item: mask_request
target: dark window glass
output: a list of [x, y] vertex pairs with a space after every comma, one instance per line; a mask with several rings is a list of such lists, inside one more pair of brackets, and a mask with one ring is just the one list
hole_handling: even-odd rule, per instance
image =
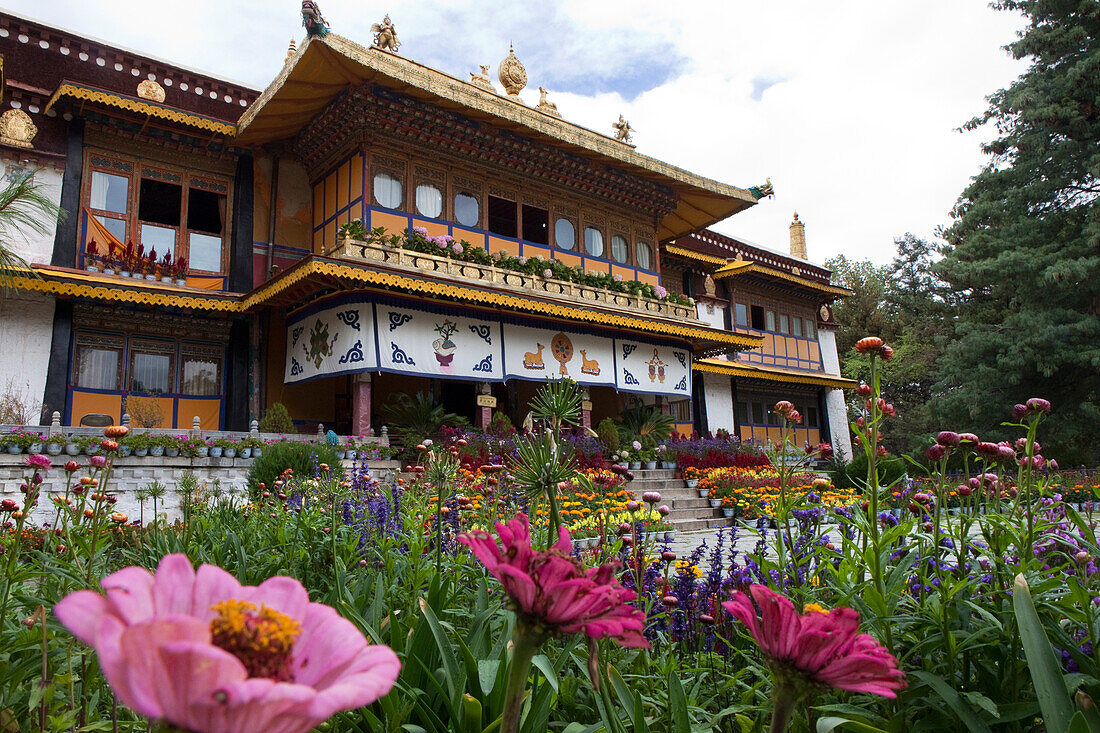
[[744, 327], [748, 327], [748, 310], [746, 304], [737, 303], [735, 306], [735, 321], [737, 326]]
[[792, 317], [791, 322], [792, 332], [794, 336], [802, 336], [802, 319], [798, 317]]
[[765, 425], [765, 414], [763, 404], [759, 402], [752, 403], [753, 417], [753, 424], [760, 425]]
[[226, 204], [226, 197], [222, 195], [200, 189], [190, 188], [188, 192], [188, 203], [187, 228], [196, 231], [219, 235], [223, 233]]
[[738, 421], [742, 424], [751, 424], [749, 413], [748, 403], [744, 401], [737, 401], [737, 411]]
[[539, 244], [549, 244], [549, 219], [547, 210], [524, 204], [522, 208], [522, 222], [523, 234], [522, 239], [528, 242]]
[[761, 306], [751, 306], [751, 327], [756, 330], [764, 330], [765, 324], [764, 311]]
[[807, 422], [808, 426], [813, 427], [818, 427], [818, 413], [817, 408], [813, 407], [809, 407], [807, 410]]
[[488, 196], [488, 230], [492, 233], [513, 238], [517, 237], [517, 204], [509, 200], [493, 196]]
[[695, 279], [693, 271], [688, 270], [683, 273], [682, 280], [682, 292], [685, 297], [695, 297]]
[[139, 219], [146, 222], [161, 224], [174, 227], [178, 227], [181, 223], [182, 187], [176, 184], [142, 178], [140, 186], [139, 211]]

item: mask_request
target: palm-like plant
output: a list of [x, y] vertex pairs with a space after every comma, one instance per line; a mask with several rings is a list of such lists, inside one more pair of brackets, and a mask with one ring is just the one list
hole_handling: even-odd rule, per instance
[[0, 288], [9, 288], [17, 276], [37, 277], [26, 261], [15, 252], [13, 242], [17, 235], [25, 237], [28, 232], [47, 234], [65, 214], [42, 191], [42, 185], [36, 182], [33, 170], [15, 175], [6, 186], [0, 189]]
[[639, 440], [645, 447], [650, 448], [671, 436], [675, 425], [672, 415], [662, 413], [658, 407], [653, 406], [639, 405], [624, 412], [620, 426], [620, 437], [623, 443], [627, 443], [635, 439]]
[[435, 403], [430, 395], [424, 392], [418, 392], [413, 396], [403, 393], [395, 394], [395, 401], [380, 409], [389, 424], [392, 433], [402, 436], [416, 436], [418, 439], [437, 435], [444, 425], [455, 426], [463, 423], [464, 419], [456, 414], [446, 412], [442, 406]]

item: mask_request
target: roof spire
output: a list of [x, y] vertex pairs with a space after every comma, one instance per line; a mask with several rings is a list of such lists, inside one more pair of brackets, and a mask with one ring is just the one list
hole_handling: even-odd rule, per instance
[[790, 252], [793, 257], [799, 258], [804, 260], [808, 259], [805, 235], [805, 227], [804, 223], [800, 221], [796, 211], [793, 216], [793, 220], [790, 226]]

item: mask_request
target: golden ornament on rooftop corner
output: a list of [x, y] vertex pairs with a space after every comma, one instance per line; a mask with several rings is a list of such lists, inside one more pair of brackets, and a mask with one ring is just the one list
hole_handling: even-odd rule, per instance
[[0, 116], [0, 143], [25, 148], [32, 148], [32, 142], [38, 131], [29, 115], [20, 109], [9, 109]]
[[373, 47], [380, 50], [397, 53], [401, 45], [398, 39], [395, 27], [387, 13], [381, 24], [377, 23], [373, 24], [370, 31], [375, 34]]
[[494, 91], [489, 73], [490, 65], [479, 65], [480, 71], [477, 73], [470, 72], [471, 79], [469, 83], [491, 92]]
[[613, 123], [613, 127], [616, 131], [616, 139], [629, 145], [633, 139], [631, 134], [634, 130], [634, 129], [621, 113], [617, 122]]

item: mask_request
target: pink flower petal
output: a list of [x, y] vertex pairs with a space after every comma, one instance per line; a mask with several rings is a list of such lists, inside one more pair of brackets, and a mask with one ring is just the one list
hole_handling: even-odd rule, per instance
[[241, 584], [230, 574], [221, 568], [210, 564], [203, 564], [196, 573], [192, 591], [190, 614], [209, 623], [217, 614], [211, 608], [216, 604], [229, 599], [245, 600]]
[[186, 615], [191, 613], [195, 572], [190, 560], [184, 554], [171, 554], [162, 558], [155, 575], [153, 590], [154, 607], [157, 615]]
[[68, 595], [54, 606], [53, 612], [65, 627], [77, 638], [89, 646], [94, 645], [98, 629], [103, 618], [114, 613], [114, 608], [103, 595], [87, 590], [81, 590]]
[[146, 620], [154, 615], [154, 606], [152, 592], [155, 577], [144, 568], [132, 566], [118, 571], [106, 577], [101, 581], [101, 585], [117, 614], [128, 624], [138, 623]]

